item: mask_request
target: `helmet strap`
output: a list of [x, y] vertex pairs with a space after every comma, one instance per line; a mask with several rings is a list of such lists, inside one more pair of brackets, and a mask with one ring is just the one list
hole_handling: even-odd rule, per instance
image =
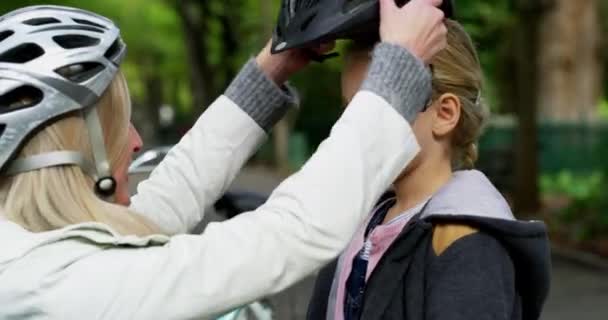
[[96, 107], [91, 107], [83, 109], [83, 114], [88, 130], [89, 138], [95, 166], [95, 190], [98, 195], [109, 201], [113, 200], [113, 197], [117, 187], [116, 182], [111, 173], [104, 142], [103, 133]]
[[94, 168], [90, 164], [79, 152], [73, 151], [56, 151], [13, 160], [7, 168], [4, 175], [9, 176], [36, 170], [44, 168], [67, 165], [76, 165], [82, 168], [87, 174], [91, 174], [94, 172]]
[[83, 114], [88, 130], [89, 138], [94, 160], [94, 166], [83, 157], [81, 153], [74, 151], [56, 151], [13, 160], [4, 173], [4, 175], [9, 176], [50, 167], [69, 165], [77, 165], [87, 174], [95, 179], [95, 191], [97, 195], [108, 201], [112, 201], [117, 186], [116, 181], [111, 174], [109, 164], [106, 153], [102, 130], [97, 112], [95, 106], [84, 109]]

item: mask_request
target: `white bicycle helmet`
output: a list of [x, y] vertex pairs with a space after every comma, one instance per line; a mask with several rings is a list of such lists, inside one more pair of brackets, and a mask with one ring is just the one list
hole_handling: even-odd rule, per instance
[[[5, 176], [59, 165], [78, 165], [96, 179], [96, 192], [105, 197], [112, 197], [117, 183], [112, 177], [106, 155], [101, 126], [94, 106], [116, 75], [120, 64], [126, 52], [126, 47], [120, 36], [119, 28], [110, 20], [88, 11], [60, 6], [32, 6], [17, 10], [0, 17], [0, 173]], [[80, 153], [72, 151], [61, 151], [38, 155], [23, 159], [14, 159], [15, 155], [32, 134], [65, 114], [82, 110], [88, 128], [95, 162], [94, 166], [89, 165]]]

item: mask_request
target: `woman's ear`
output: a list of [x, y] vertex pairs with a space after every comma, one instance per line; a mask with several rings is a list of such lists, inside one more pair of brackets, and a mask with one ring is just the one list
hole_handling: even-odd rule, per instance
[[435, 103], [435, 118], [433, 122], [433, 134], [437, 137], [442, 137], [450, 134], [458, 124], [461, 113], [461, 103], [459, 98], [455, 95], [450, 93], [447, 93], [440, 96]]

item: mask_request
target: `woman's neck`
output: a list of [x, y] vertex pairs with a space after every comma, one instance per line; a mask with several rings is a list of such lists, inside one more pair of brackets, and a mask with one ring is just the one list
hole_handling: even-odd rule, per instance
[[439, 161], [433, 162], [429, 161], [421, 163], [418, 167], [399, 178], [394, 184], [396, 196], [396, 203], [389, 211], [384, 221], [385, 223], [394, 219], [405, 211], [414, 207], [430, 197], [449, 181], [452, 175], [452, 169], [450, 161]]

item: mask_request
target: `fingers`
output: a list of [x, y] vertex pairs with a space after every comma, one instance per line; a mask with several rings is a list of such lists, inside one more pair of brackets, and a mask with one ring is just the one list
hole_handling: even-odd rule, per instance
[[[433, 6], [438, 7], [443, 3], [443, 0], [419, 0], [425, 3], [429, 4]], [[448, 1], [450, 0], [445, 0]]]
[[435, 39], [435, 40], [429, 55], [428, 58], [429, 61], [436, 55], [440, 52], [444, 50], [448, 46], [447, 37], [446, 37], [448, 32], [447, 28], [443, 25], [436, 29], [435, 28], [434, 34], [432, 38]]
[[380, 5], [381, 15], [386, 14], [386, 13], [391, 11], [392, 10], [399, 9], [397, 5], [395, 0], [380, 0]]
[[320, 45], [313, 48], [313, 51], [320, 54], [326, 53], [333, 50], [334, 49], [336, 44], [335, 41], [332, 41], [332, 42], [320, 44]]
[[395, 0], [380, 0], [382, 7], [380, 29], [381, 40], [386, 42], [393, 43], [400, 45], [411, 51], [416, 56], [427, 62], [446, 46], [447, 38], [447, 30], [444, 23], [445, 14], [439, 9], [433, 6], [438, 6], [443, 2], [440, 0], [413, 0], [409, 2], [401, 8], [397, 6]]

